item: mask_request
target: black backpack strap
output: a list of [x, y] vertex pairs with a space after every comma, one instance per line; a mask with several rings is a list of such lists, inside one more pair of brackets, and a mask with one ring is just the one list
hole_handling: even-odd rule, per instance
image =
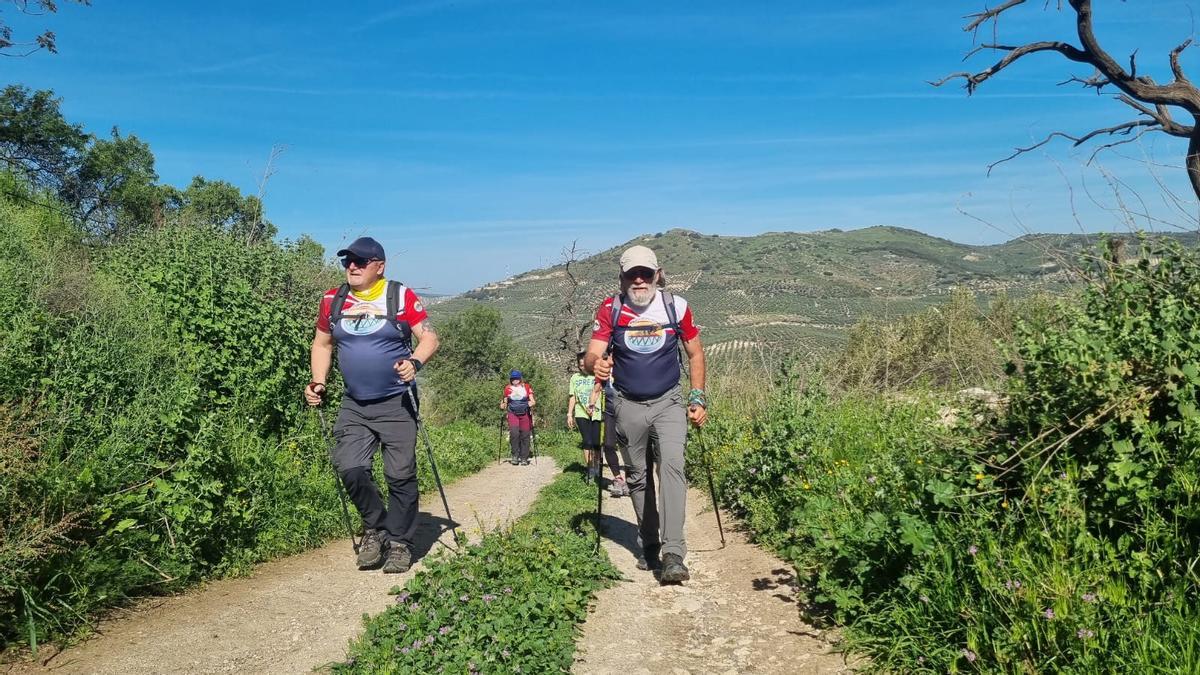
[[412, 339], [412, 329], [407, 323], [399, 320], [398, 315], [406, 286], [400, 281], [389, 280], [386, 291], [386, 303], [387, 321], [397, 330], [401, 332], [406, 345], [410, 352], [413, 350]]
[[351, 290], [349, 284], [343, 283], [335, 293], [330, 306], [330, 325], [331, 333], [334, 326], [343, 318], [344, 304]]
[[397, 325], [398, 321], [397, 317], [399, 310], [403, 285], [397, 281], [390, 280], [387, 282], [386, 297], [386, 305], [387, 319], [394, 327], [398, 327]]
[[686, 363], [684, 357], [683, 339], [681, 333], [675, 306], [673, 296], [668, 290], [661, 290], [668, 319], [669, 325], [674, 331], [676, 340], [678, 357], [681, 368], [686, 372]]

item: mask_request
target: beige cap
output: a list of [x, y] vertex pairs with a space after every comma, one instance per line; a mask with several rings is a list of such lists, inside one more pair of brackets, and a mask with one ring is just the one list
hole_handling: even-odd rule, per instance
[[626, 272], [636, 267], [645, 267], [656, 271], [660, 269], [656, 256], [653, 250], [645, 246], [639, 245], [635, 245], [624, 251], [620, 258], [620, 268], [622, 272]]

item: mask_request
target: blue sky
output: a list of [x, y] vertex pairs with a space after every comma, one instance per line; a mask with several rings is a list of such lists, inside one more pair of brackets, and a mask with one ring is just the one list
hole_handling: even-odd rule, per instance
[[[67, 116], [99, 134], [115, 125], [151, 143], [163, 181], [184, 185], [194, 175], [226, 179], [253, 193], [273, 144], [287, 145], [265, 190], [267, 213], [285, 237], [308, 233], [332, 250], [357, 235], [371, 234], [389, 250], [389, 275], [433, 292], [456, 292], [555, 261], [572, 242], [593, 253], [642, 234], [680, 227], [727, 235], [894, 224], [969, 243], [995, 243], [1027, 232], [1125, 229], [1130, 225], [1112, 209], [1122, 203], [1155, 214], [1137, 223], [1162, 229], [1185, 222], [1157, 183], [1191, 200], [1181, 168], [1184, 143], [1156, 134], [1085, 165], [1092, 152], [1059, 143], [986, 172], [987, 164], [1056, 129], [1079, 133], [1132, 118], [1121, 104], [1054, 83], [1088, 71], [1050, 55], [1027, 59], [968, 98], [957, 84], [934, 90], [925, 82], [958, 69], [971, 43], [960, 18], [983, 4], [962, 1], [817, 3], [765, 1], [410, 0], [403, 2], [152, 2], [148, 0], [94, 0], [92, 7], [65, 5], [52, 17], [5, 17], [27, 35], [47, 26], [57, 32], [61, 54], [4, 60], [5, 80], [57, 91]], [[1185, 1], [1123, 2], [1097, 1], [1098, 34], [1122, 60], [1139, 48], [1139, 70], [1168, 80], [1166, 53], [1193, 32]], [[1017, 10], [1000, 26], [1002, 42], [1071, 38], [1071, 19], [1037, 2]], [[1184, 65], [1200, 74], [1196, 48], [1185, 53]], [[994, 58], [984, 54], [968, 63], [976, 69]]]

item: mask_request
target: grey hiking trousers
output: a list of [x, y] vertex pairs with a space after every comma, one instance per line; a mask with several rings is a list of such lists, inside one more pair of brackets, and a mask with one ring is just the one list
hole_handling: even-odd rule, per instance
[[[619, 394], [615, 399], [617, 431], [626, 440], [627, 460], [627, 483], [640, 525], [639, 539], [643, 549], [652, 549], [661, 545], [661, 554], [672, 553], [686, 557], [686, 545], [684, 534], [687, 488], [684, 459], [687, 429], [686, 411], [681, 390], [675, 387], [660, 397], [643, 401], [631, 400]], [[649, 476], [650, 465], [656, 465], [656, 476]], [[649, 447], [652, 433], [656, 439], [654, 451]], [[659, 488], [657, 501], [653, 492], [655, 482]]]

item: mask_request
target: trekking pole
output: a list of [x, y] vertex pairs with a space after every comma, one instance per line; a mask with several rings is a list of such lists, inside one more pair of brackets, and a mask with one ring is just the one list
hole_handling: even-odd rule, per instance
[[719, 505], [719, 497], [716, 489], [711, 467], [706, 446], [702, 439], [700, 427], [696, 427], [696, 431], [698, 443], [701, 447], [701, 459], [706, 471], [708, 485], [710, 489], [710, 495], [712, 499], [720, 536], [722, 549], [726, 546], [726, 542], [721, 519]]
[[505, 440], [505, 431], [506, 415], [502, 411], [502, 416], [500, 419], [500, 423], [499, 427], [500, 431], [500, 441], [497, 450], [497, 464], [501, 464], [501, 456]]
[[349, 510], [348, 499], [345, 488], [333, 462], [333, 455], [334, 443], [330, 432], [326, 424], [323, 408], [326, 389], [325, 385], [317, 384], [320, 388], [319, 392], [312, 386], [313, 392], [321, 398], [321, 403], [317, 406], [317, 411], [322, 434], [329, 448], [330, 465], [337, 494], [341, 505], [343, 523], [349, 535], [355, 555], [359, 552], [361, 545], [361, 540], [356, 540]]
[[530, 435], [531, 433], [530, 442], [530, 447], [531, 457], [535, 466], [537, 465], [536, 436], [536, 420], [533, 409], [531, 406], [530, 411]]
[[605, 401], [602, 397], [600, 403], [601, 417], [599, 433], [600, 443], [599, 449], [592, 452], [597, 466], [596, 480], [597, 490], [597, 497], [595, 517], [596, 540], [595, 541], [595, 552], [599, 552], [601, 540], [601, 522], [603, 497], [602, 484], [602, 474], [603, 464], [601, 458], [601, 453], [604, 447], [605, 435], [604, 415]]
[[419, 433], [422, 435], [430, 462], [431, 469], [442, 500], [449, 524], [449, 528], [452, 532], [454, 541], [457, 545], [458, 535], [455, 522], [452, 518], [448, 502], [437, 467], [432, 444], [427, 430], [421, 418], [418, 400], [414, 393], [415, 389], [415, 382], [405, 392], [409, 399], [415, 415]]

